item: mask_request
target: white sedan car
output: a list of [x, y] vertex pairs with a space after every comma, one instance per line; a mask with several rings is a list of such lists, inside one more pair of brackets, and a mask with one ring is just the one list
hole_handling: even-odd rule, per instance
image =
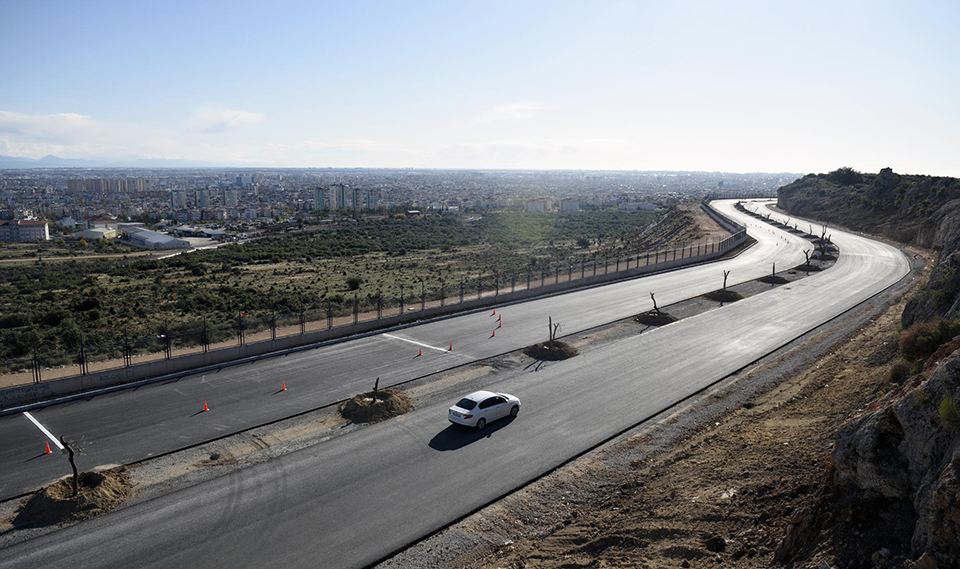
[[518, 398], [509, 394], [495, 393], [487, 391], [477, 391], [466, 396], [449, 409], [448, 416], [449, 421], [456, 424], [483, 429], [488, 423], [507, 416], [516, 417], [520, 408], [520, 402]]

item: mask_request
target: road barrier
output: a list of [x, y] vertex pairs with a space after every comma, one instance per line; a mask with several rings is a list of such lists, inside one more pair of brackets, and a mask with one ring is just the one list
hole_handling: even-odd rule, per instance
[[[599, 271], [595, 263], [588, 274], [582, 263], [579, 278], [571, 265], [564, 275], [557, 267], [552, 284], [546, 284], [542, 272], [539, 285], [501, 290], [499, 277], [494, 291], [479, 290], [473, 298], [464, 297], [462, 288], [459, 302], [440, 302], [428, 307], [422, 295], [419, 308], [409, 306], [395, 315], [385, 317], [381, 305], [376, 312], [377, 318], [363, 320], [358, 317], [355, 306], [352, 322], [338, 326], [333, 326], [333, 318], [328, 306], [326, 329], [307, 330], [302, 312], [299, 318], [299, 333], [277, 335], [276, 316], [272, 320], [270, 339], [252, 342], [244, 340], [253, 332], [244, 326], [242, 312], [238, 320], [237, 341], [235, 345], [211, 349], [206, 328], [199, 334], [204, 341], [201, 351], [173, 356], [170, 338], [162, 338], [164, 345], [163, 358], [136, 363], [126, 350], [121, 365], [110, 369], [90, 371], [85, 347], [81, 346], [79, 357], [81, 374], [41, 381], [39, 362], [34, 357], [34, 383], [0, 390], [0, 410], [12, 408], [80, 393], [90, 392], [149, 379], [159, 380], [193, 374], [301, 350], [312, 349], [329, 342], [386, 329], [406, 326], [414, 322], [563, 292], [656, 273], [717, 259], [744, 243], [747, 238], [746, 228], [722, 215], [705, 200], [700, 207], [732, 235], [720, 241], [690, 242], [678, 248], [643, 252], [626, 258], [606, 259]], [[627, 268], [609, 271], [610, 265], [619, 268], [622, 264]], [[495, 329], [490, 338], [497, 336]]]

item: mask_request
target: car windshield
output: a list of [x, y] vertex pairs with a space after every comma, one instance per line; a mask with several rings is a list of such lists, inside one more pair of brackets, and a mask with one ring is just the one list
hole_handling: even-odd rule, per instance
[[468, 398], [462, 398], [456, 405], [456, 406], [469, 411], [473, 409], [478, 403]]

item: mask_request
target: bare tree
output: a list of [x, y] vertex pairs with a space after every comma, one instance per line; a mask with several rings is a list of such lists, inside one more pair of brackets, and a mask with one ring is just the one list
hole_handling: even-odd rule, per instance
[[658, 314], [660, 314], [660, 311], [657, 305], [653, 292], [651, 292], [650, 295], [653, 302], [653, 311]]
[[723, 272], [723, 289], [725, 292], [727, 285], [727, 279], [731, 271], [727, 270]]
[[373, 391], [372, 399], [373, 399], [372, 403], [376, 405], [378, 392], [379, 382], [379, 377], [377, 377], [375, 383], [375, 385]]
[[776, 266], [775, 262], [771, 265], [773, 265], [772, 272], [772, 276], [775, 277], [776, 277]]
[[561, 328], [561, 324], [559, 323], [553, 324], [552, 317], [548, 317], [549, 349], [553, 350], [555, 340], [558, 333]]
[[72, 479], [73, 496], [77, 495], [79, 491], [79, 473], [75, 461], [75, 454], [83, 454], [83, 447], [75, 441], [66, 441], [63, 435], [60, 435], [60, 441], [65, 451], [68, 455], [68, 459], [71, 466], [73, 474]]
[[806, 260], [805, 264], [808, 265], [809, 265], [810, 261], [810, 256], [811, 250], [804, 250], [803, 252], [805, 256]]

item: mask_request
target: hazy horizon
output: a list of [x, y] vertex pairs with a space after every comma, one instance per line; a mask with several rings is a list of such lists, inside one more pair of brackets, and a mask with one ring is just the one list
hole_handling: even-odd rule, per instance
[[428, 3], [164, 3], [159, 5], [101, 2], [78, 4], [5, 2], [0, 27], [5, 89], [0, 92], [0, 155], [38, 159], [45, 156], [111, 163], [160, 160], [255, 168], [365, 168], [670, 171], [753, 173], [822, 173], [846, 165], [872, 174], [887, 166], [900, 173], [960, 176], [957, 147], [960, 43], [952, 39], [952, 23], [960, 20], [958, 3], [812, 2], [788, 6], [760, 2], [668, 4], [620, 1], [591, 4], [541, 2], [464, 4]]

